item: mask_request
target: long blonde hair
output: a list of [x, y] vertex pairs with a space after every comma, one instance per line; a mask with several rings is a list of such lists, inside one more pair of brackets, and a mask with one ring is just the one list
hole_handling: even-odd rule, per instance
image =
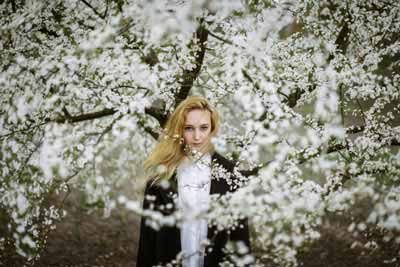
[[[202, 110], [206, 110], [210, 112], [211, 126], [210, 138], [217, 134], [219, 127], [219, 114], [209, 103], [206, 99], [200, 96], [192, 96], [181, 102], [169, 118], [166, 124], [164, 132], [159, 141], [144, 163], [144, 167], [148, 177], [157, 179], [170, 179], [173, 175], [178, 165], [181, 163], [185, 156], [183, 136], [186, 116], [189, 111], [197, 109]], [[214, 148], [210, 142], [209, 152], [212, 152]]]

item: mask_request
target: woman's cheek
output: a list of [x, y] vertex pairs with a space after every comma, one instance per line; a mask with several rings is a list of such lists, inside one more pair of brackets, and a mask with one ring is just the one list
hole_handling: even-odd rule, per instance
[[188, 143], [192, 143], [193, 137], [192, 139], [192, 134], [188, 134], [187, 139], [188, 139]]
[[184, 142], [187, 144], [189, 141], [189, 137], [187, 133], [184, 133], [183, 138], [184, 138]]

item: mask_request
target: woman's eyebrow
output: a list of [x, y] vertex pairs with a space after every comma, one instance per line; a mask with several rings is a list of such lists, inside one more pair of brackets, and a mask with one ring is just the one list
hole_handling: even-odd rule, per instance
[[[196, 127], [194, 125], [190, 124], [185, 124], [184, 127]], [[209, 123], [203, 123], [205, 124], [200, 124], [200, 126], [209, 126]]]

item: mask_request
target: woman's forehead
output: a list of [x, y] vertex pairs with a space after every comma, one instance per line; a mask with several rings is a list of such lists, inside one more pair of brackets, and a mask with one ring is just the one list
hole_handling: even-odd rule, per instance
[[211, 116], [210, 111], [206, 110], [199, 109], [195, 109], [190, 111], [186, 114], [185, 123], [185, 124], [196, 125], [205, 124], [209, 124], [211, 121]]

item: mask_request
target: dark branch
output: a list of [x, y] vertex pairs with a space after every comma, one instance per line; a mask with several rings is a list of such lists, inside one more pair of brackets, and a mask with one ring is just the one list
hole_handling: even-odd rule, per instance
[[67, 108], [63, 108], [63, 111], [65, 116], [64, 117], [60, 117], [54, 120], [55, 122], [60, 123], [66, 123], [64, 122], [72, 123], [95, 119], [112, 115], [118, 111], [114, 109], [106, 109], [96, 112], [89, 113], [73, 116], [72, 117], [66, 109]]
[[[64, 106], [63, 111], [65, 116], [64, 117], [60, 117], [54, 120], [55, 122], [60, 123], [71, 123], [80, 122], [88, 120], [91, 120], [108, 116], [115, 114], [118, 111], [115, 109], [105, 109], [101, 111], [83, 114], [75, 116], [70, 115], [70, 114], [66, 108]], [[145, 123], [143, 119], [141, 119], [138, 115], [139, 119], [138, 124], [143, 127], [143, 129], [153, 137], [157, 139], [159, 134], [149, 127], [145, 126]], [[159, 120], [159, 122], [162, 117], [160, 116], [164, 116], [160, 111], [154, 108], [146, 108], [146, 114], [150, 115], [154, 117], [158, 120]]]
[[335, 145], [331, 145], [327, 148], [326, 152], [327, 154], [339, 151], [347, 147], [342, 144], [333, 144]]
[[98, 16], [102, 19], [106, 18], [105, 17], [106, 11], [104, 15], [102, 14], [101, 14], [89, 3], [85, 0], [81, 0], [81, 2], [82, 2], [88, 7]]
[[[347, 22], [346, 24], [345, 22], [339, 33], [335, 42], [335, 43], [337, 47], [343, 55], [346, 52], [348, 44], [349, 30]], [[332, 59], [331, 57], [330, 59]]]
[[234, 45], [234, 43], [233, 42], [229, 40], [219, 36], [210, 31], [207, 32], [211, 35], [209, 36], [211, 36], [220, 41], [221, 41], [230, 45]]
[[50, 120], [46, 119], [44, 121], [40, 123], [35, 125], [31, 125], [25, 128], [19, 130], [8, 132], [10, 133], [5, 134], [0, 136], [0, 140], [4, 138], [6, 138], [18, 133], [21, 133], [31, 131], [48, 123], [49, 121]]
[[[281, 95], [285, 98], [282, 102], [286, 104], [290, 107], [292, 108], [293, 107], [297, 104], [298, 99], [300, 98], [303, 91], [299, 90], [296, 90], [295, 92], [289, 95], [287, 95], [279, 91], [276, 92]], [[260, 86], [257, 81], [255, 81], [245, 69], [242, 69], [242, 73], [245, 78], [258, 90], [260, 90]]]
[[164, 112], [164, 108], [157, 108], [152, 106], [152, 107], [145, 108], [145, 113], [155, 118], [159, 122], [160, 126], [166, 125], [165, 124], [167, 119], [167, 115]]
[[361, 132], [366, 128], [363, 126], [352, 126], [346, 129], [346, 134], [353, 134]]
[[242, 73], [245, 78], [258, 90], [260, 90], [260, 88], [259, 84], [255, 81], [253, 79], [245, 69], [242, 69]]
[[249, 170], [241, 170], [239, 171], [242, 175], [247, 177], [251, 175], [257, 175], [259, 171], [260, 170], [270, 164], [273, 160], [260, 164], [253, 168]]
[[140, 118], [139, 117], [138, 124], [148, 133], [156, 140], [158, 140], [159, 134], [160, 133], [158, 133], [151, 128], [147, 126], [146, 125], [144, 120]]
[[207, 45], [208, 32], [203, 23], [202, 18], [198, 27], [195, 34], [194, 33], [194, 38], [197, 39], [197, 42], [192, 42], [195, 46], [197, 43], [200, 47], [200, 49], [195, 56], [195, 67], [191, 70], [186, 70], [182, 73], [182, 77], [183, 81], [179, 90], [175, 95], [175, 107], [177, 107], [183, 100], [187, 98], [189, 92], [192, 87], [194, 82], [198, 76], [202, 66], [205, 53]]

